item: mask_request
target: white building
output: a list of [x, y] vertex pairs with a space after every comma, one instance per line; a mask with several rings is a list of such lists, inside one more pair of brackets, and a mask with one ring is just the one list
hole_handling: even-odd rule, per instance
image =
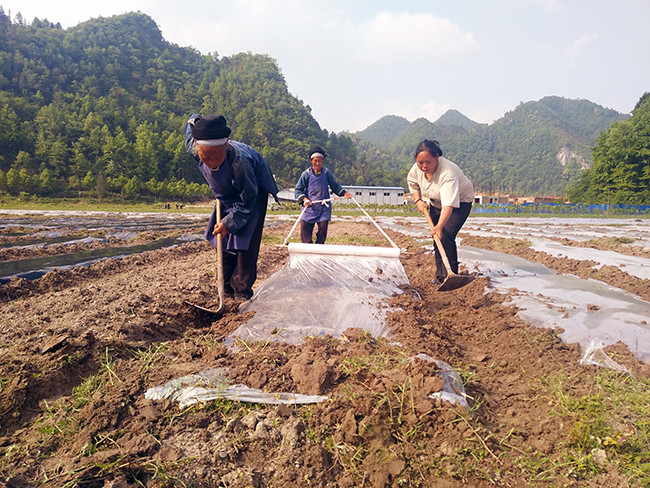
[[359, 186], [342, 186], [347, 191], [361, 204], [399, 205], [405, 204], [404, 196], [405, 192], [404, 188], [400, 187]]
[[[363, 186], [347, 186], [343, 185], [343, 188], [352, 195], [359, 204], [374, 204], [397, 205], [402, 205], [405, 203], [404, 196], [404, 188], [400, 187], [385, 187]], [[281, 201], [291, 201], [296, 202], [294, 190], [280, 190], [278, 196]], [[353, 204], [353, 202], [344, 199], [337, 200], [333, 203], [348, 203]]]
[[475, 194], [474, 203], [477, 204], [509, 204], [509, 197], [506, 195], [490, 195], [478, 193]]

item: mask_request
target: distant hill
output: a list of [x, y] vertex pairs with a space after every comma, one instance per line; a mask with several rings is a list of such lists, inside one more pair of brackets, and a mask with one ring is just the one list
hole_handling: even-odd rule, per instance
[[[544, 194], [561, 195], [569, 185], [578, 181], [583, 170], [592, 165], [591, 150], [599, 134], [608, 129], [612, 123], [627, 119], [629, 115], [605, 108], [587, 100], [574, 100], [551, 96], [536, 101], [523, 103], [490, 125], [476, 123], [457, 111], [449, 111], [434, 123], [424, 119], [418, 119], [405, 128], [385, 150], [382, 161], [404, 177], [413, 160], [413, 150], [422, 139], [434, 139], [439, 141], [445, 156], [459, 164], [472, 180], [477, 188], [482, 191], [540, 195]], [[363, 140], [363, 131], [355, 135]]]
[[457, 110], [450, 109], [433, 123], [440, 126], [455, 126], [460, 127], [466, 129], [470, 129], [482, 126], [483, 125], [470, 119]]
[[358, 137], [379, 147], [388, 148], [394, 141], [411, 123], [405, 118], [393, 115], [387, 115], [372, 124], [362, 131], [357, 133]]

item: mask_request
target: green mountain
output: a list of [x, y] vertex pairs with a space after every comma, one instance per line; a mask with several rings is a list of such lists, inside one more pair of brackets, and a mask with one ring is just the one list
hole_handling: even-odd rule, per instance
[[451, 109], [446, 112], [439, 118], [435, 122], [436, 125], [443, 126], [455, 126], [466, 129], [471, 129], [479, 127], [483, 125], [476, 122], [470, 119], [458, 111]]
[[354, 179], [355, 149], [349, 137], [323, 131], [304, 103], [291, 95], [276, 61], [267, 56], [241, 53], [233, 56], [202, 55], [192, 48], [180, 47], [164, 40], [155, 22], [147, 15], [131, 13], [107, 18], [92, 19], [64, 31], [58, 24], [36, 19], [29, 25], [21, 18], [13, 22], [0, 7], [0, 191], [21, 192], [43, 195], [75, 195], [80, 191], [93, 191], [101, 195], [119, 193], [129, 196], [144, 195], [185, 198], [209, 194], [194, 160], [185, 153], [183, 126], [190, 114], [218, 112], [225, 115], [233, 131], [232, 137], [250, 144], [266, 157], [280, 185], [292, 187], [303, 169], [308, 166], [307, 151], [312, 144], [322, 144], [331, 156], [327, 166], [336, 171], [340, 165], [342, 174]]
[[387, 115], [372, 124], [362, 131], [358, 132], [357, 137], [377, 146], [386, 148], [390, 146], [394, 140], [411, 124], [408, 120], [402, 117], [393, 115]]
[[[592, 165], [591, 150], [599, 134], [615, 122], [625, 120], [628, 116], [600, 106], [586, 100], [571, 100], [558, 97], [546, 97], [538, 101], [523, 103], [490, 125], [476, 123], [456, 111], [449, 111], [433, 123], [425, 119], [418, 119], [411, 123], [389, 146], [383, 159], [392, 171], [405, 175], [415, 158], [412, 153], [419, 142], [424, 139], [439, 140], [445, 156], [457, 163], [472, 180], [478, 191], [510, 193], [521, 195], [558, 195], [563, 193], [568, 186], [577, 182], [583, 170]], [[362, 138], [363, 132], [355, 135]]]

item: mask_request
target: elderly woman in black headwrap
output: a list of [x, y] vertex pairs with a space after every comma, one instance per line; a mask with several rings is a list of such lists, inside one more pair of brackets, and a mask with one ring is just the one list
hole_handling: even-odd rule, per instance
[[260, 154], [246, 144], [230, 140], [231, 129], [226, 125], [226, 119], [221, 115], [214, 114], [203, 117], [194, 113], [185, 125], [185, 138], [187, 151], [199, 162], [199, 169], [205, 178], [215, 198], [219, 199], [224, 216], [217, 226], [214, 212], [206, 230], [206, 237], [216, 248], [215, 237], [218, 233], [224, 240], [223, 272], [225, 294], [236, 299], [249, 299], [253, 294], [252, 288], [257, 276], [257, 264], [269, 193], [277, 200], [278, 188], [266, 161]]

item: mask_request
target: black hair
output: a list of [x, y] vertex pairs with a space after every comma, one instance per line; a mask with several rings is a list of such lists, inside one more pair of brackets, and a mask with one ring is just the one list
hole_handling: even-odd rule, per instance
[[420, 152], [424, 151], [428, 151], [431, 155], [435, 157], [439, 157], [443, 155], [443, 153], [441, 149], [438, 141], [434, 140], [424, 140], [419, 143], [416, 149], [414, 160]]

